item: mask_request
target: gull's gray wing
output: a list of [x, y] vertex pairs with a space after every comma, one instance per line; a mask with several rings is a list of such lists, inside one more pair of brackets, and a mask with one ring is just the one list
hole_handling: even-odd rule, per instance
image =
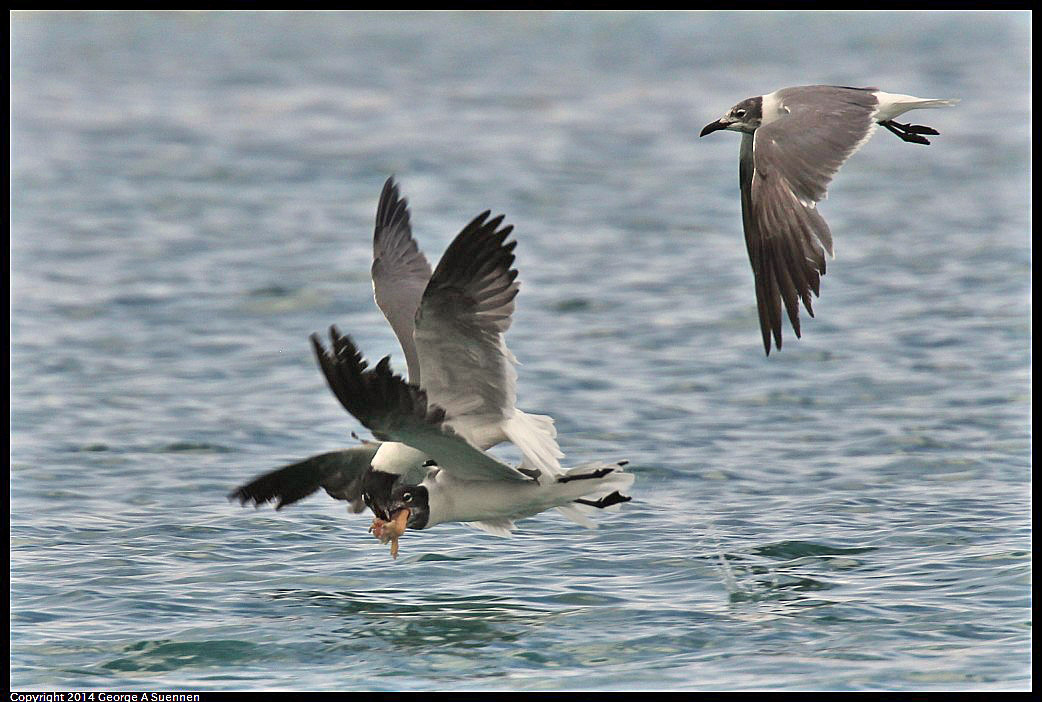
[[480, 446], [488, 446], [503, 440], [503, 423], [515, 413], [517, 372], [514, 367], [516, 361], [506, 345], [502, 334], [509, 328], [518, 290], [517, 271], [513, 269], [515, 241], [505, 242], [513, 226], [500, 227], [503, 215], [488, 220], [490, 212], [486, 211], [470, 222], [453, 241], [443, 255], [424, 293], [416, 318], [415, 336], [421, 371], [421, 385], [432, 402], [445, 410], [455, 430]]
[[740, 177], [743, 219], [747, 248], [754, 273], [758, 308], [765, 350], [770, 353], [772, 333], [777, 348], [781, 349], [781, 308], [783, 302], [796, 336], [800, 337], [799, 300], [813, 318], [810, 292], [819, 295], [820, 276], [826, 272], [825, 254], [833, 255], [833, 244], [829, 227], [816, 208], [816, 203], [826, 197], [828, 184], [845, 161], [868, 139], [876, 125], [872, 118], [878, 103], [871, 90], [825, 86], [807, 86], [778, 91], [776, 95], [784, 114], [757, 129], [753, 135], [744, 134], [740, 155]]
[[227, 497], [245, 504], [252, 501], [255, 507], [267, 502], [275, 502], [277, 510], [302, 499], [322, 488], [335, 499], [350, 501], [352, 512], [361, 512], [365, 507], [361, 497], [362, 478], [378, 448], [379, 444], [367, 443], [360, 446], [320, 454], [262, 475], [232, 491]]
[[405, 354], [409, 378], [414, 384], [419, 382], [419, 365], [413, 335], [415, 314], [431, 275], [431, 267], [412, 237], [407, 199], [399, 197], [398, 188], [392, 176], [386, 181], [378, 203], [373, 242], [374, 257], [371, 269], [375, 300], [395, 333]]
[[390, 370], [389, 358], [385, 357], [371, 370], [350, 337], [340, 335], [335, 326], [330, 331], [332, 346], [331, 352], [324, 348], [316, 333], [311, 336], [316, 355], [332, 390], [343, 406], [379, 439], [403, 443], [425, 453], [442, 469], [463, 479], [480, 480], [530, 480], [524, 474], [483, 451], [454, 430], [444, 409], [428, 401], [427, 393], [419, 387], [406, 382]]

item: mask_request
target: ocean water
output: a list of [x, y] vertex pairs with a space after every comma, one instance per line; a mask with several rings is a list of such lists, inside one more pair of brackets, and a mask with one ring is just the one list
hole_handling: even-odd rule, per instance
[[[15, 689], [556, 690], [999, 690], [1031, 687], [1031, 418], [1030, 15], [1026, 13], [262, 13], [16, 13], [11, 16], [11, 684]], [[373, 214], [383, 180], [394, 173], [411, 204], [415, 237], [433, 262], [468, 219], [488, 208], [514, 224], [522, 292], [507, 342], [520, 360], [519, 406], [555, 416], [566, 463], [627, 458], [636, 477], [632, 502], [587, 531], [551, 512], [522, 522], [511, 540], [452, 524], [405, 534], [397, 562], [366, 531], [368, 520], [321, 494], [279, 512], [229, 504], [226, 492], [263, 471], [367, 436], [326, 389], [306, 337], [337, 323], [374, 360], [386, 354], [403, 370], [402, 352], [373, 302], [369, 274]], [[962, 99], [957, 108], [913, 114], [942, 133], [927, 147], [904, 143], [882, 130], [844, 166], [820, 208], [832, 227], [837, 249], [800, 341], [786, 327], [784, 349], [764, 357], [740, 223], [736, 134], [696, 135], [738, 100], [793, 84], [875, 85], [892, 92]]]

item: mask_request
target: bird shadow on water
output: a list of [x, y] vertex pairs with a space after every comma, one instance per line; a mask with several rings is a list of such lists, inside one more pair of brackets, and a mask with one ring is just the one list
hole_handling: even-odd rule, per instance
[[419, 650], [448, 645], [459, 648], [481, 648], [499, 643], [515, 641], [540, 617], [548, 616], [550, 612], [519, 603], [512, 599], [492, 596], [428, 593], [419, 596], [413, 591], [401, 589], [372, 589], [364, 592], [350, 591], [279, 591], [272, 595], [273, 599], [290, 600], [302, 606], [320, 607], [333, 613], [343, 623], [332, 630], [338, 635], [334, 646], [353, 648], [372, 648], [374, 637], [395, 650]]
[[[206, 669], [223, 666], [230, 666], [266, 659], [265, 648], [257, 643], [233, 639], [180, 641], [159, 639], [138, 641], [125, 645], [116, 657], [99, 667], [107, 674], [127, 675], [164, 673], [184, 669]], [[99, 676], [100, 671], [88, 671]]]
[[422, 594], [403, 589], [372, 589], [363, 591], [280, 589], [268, 595], [274, 605], [312, 609], [310, 615], [292, 620], [307, 622], [303, 634], [287, 634], [279, 641], [201, 638], [142, 640], [121, 647], [107, 662], [89, 673], [95, 678], [113, 676], [115, 680], [158, 680], [171, 673], [188, 674], [206, 686], [247, 679], [255, 666], [291, 665], [300, 660], [319, 665], [335, 665], [346, 674], [363, 675], [355, 666], [359, 660], [372, 663], [364, 673], [378, 678], [399, 676], [397, 668], [378, 661], [425, 660], [425, 656], [447, 652], [463, 661], [476, 653], [484, 657], [523, 638], [534, 622], [550, 614], [505, 598], [479, 595]]

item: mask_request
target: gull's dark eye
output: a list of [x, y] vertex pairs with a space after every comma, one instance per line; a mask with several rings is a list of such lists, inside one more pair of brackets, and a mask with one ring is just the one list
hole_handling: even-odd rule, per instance
[[746, 110], [743, 109], [739, 109], [734, 112], [735, 116], [740, 118], [744, 118], [746, 114]]
[[408, 503], [412, 502], [413, 498], [413, 497], [412, 493], [408, 492], [402, 494], [402, 501], [406, 503]]

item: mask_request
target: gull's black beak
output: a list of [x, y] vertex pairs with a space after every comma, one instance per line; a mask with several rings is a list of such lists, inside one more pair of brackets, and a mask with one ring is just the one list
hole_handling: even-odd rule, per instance
[[715, 131], [725, 129], [731, 124], [723, 119], [709, 123], [705, 126], [698, 136], [703, 137]]

